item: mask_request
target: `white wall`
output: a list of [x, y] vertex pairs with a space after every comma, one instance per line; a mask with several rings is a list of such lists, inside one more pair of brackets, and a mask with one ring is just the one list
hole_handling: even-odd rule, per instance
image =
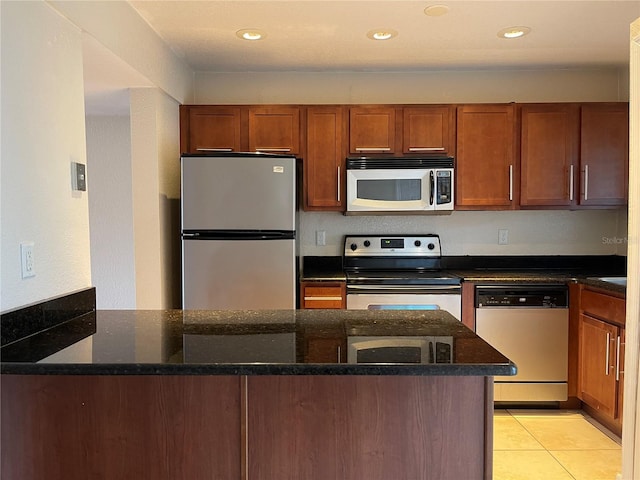
[[[86, 163], [82, 57], [80, 31], [42, 2], [4, 2], [0, 3], [1, 13], [2, 136], [1, 141], [1, 209], [2, 263], [0, 310], [4, 311], [62, 294], [91, 286], [88, 208], [87, 193], [71, 191], [71, 161]], [[33, 240], [36, 277], [21, 279], [20, 243]], [[90, 173], [87, 184], [91, 188]]]
[[91, 270], [93, 284], [96, 288], [97, 309], [136, 309], [135, 264], [133, 241], [133, 217], [131, 165], [131, 128], [129, 116], [91, 116], [86, 118], [87, 140], [87, 169], [91, 178], [96, 180], [92, 182], [89, 198], [90, 233], [91, 245]]
[[[196, 73], [195, 83], [197, 104], [284, 103], [314, 104], [387, 103], [451, 103], [625, 101], [629, 99], [629, 69], [602, 68], [598, 69], [567, 69], [482, 71], [398, 72], [383, 73], [369, 72], [310, 73], [292, 72], [219, 73], [207, 72]], [[441, 235], [445, 255], [598, 254], [626, 254], [626, 245], [618, 240], [626, 237], [626, 212], [618, 210], [576, 212], [562, 211], [455, 212], [449, 216], [344, 216], [338, 213], [302, 212], [300, 218], [301, 255], [341, 255], [343, 235], [363, 233], [437, 233]], [[497, 231], [500, 227], [509, 229], [509, 245], [497, 245]], [[316, 230], [326, 231], [327, 246], [315, 246]]]
[[136, 282], [136, 309], [159, 309], [179, 306], [180, 277], [179, 262], [179, 210], [180, 181], [179, 156], [179, 105], [157, 89], [132, 89], [131, 94], [131, 114], [132, 164], [131, 175], [133, 187], [133, 221]]
[[566, 69], [412, 72], [275, 72], [231, 73], [197, 72], [195, 79], [195, 104], [233, 104], [298, 103], [302, 104], [397, 103], [466, 103], [513, 102], [622, 101], [629, 100], [628, 81], [628, 69], [603, 68], [599, 69]]
[[97, 292], [97, 308], [102, 309], [142, 309], [171, 308], [180, 306], [180, 236], [179, 213], [180, 182], [179, 161], [179, 125], [178, 104], [157, 88], [142, 88], [130, 90], [130, 116], [87, 116], [87, 149], [88, 165], [92, 175], [97, 179], [90, 192], [90, 215], [93, 282]]
[[[592, 211], [514, 211], [476, 212], [468, 211], [454, 212], [450, 215], [401, 216], [344, 216], [339, 213], [304, 212], [300, 217], [301, 229], [301, 255], [342, 255], [344, 234], [384, 234], [388, 233], [407, 234], [433, 233], [441, 235], [443, 255], [609, 255], [621, 253], [616, 239], [622, 240], [618, 215], [615, 211], [596, 210]], [[509, 245], [498, 245], [498, 229], [509, 229]], [[316, 230], [326, 231], [326, 246], [315, 246]]]
[[71, 22], [86, 32], [149, 80], [154, 85], [182, 103], [189, 103], [193, 97], [193, 73], [183, 60], [176, 56], [173, 52], [126, 1], [58, 1], [50, 0], [48, 3]]

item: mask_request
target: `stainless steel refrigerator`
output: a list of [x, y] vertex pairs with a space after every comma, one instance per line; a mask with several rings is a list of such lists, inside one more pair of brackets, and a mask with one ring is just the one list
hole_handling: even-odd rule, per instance
[[244, 309], [296, 309], [297, 271], [296, 238], [296, 157], [286, 155], [240, 153], [226, 154], [183, 154], [181, 160], [182, 291], [183, 308], [235, 310]]

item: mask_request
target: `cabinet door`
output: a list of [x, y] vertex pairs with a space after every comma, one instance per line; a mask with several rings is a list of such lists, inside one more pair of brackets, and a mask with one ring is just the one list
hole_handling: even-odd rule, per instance
[[457, 107], [457, 152], [456, 175], [456, 209], [507, 209], [516, 207], [517, 190], [518, 186], [516, 182], [518, 170], [514, 148], [515, 138], [514, 105], [471, 105]]
[[577, 193], [577, 169], [579, 114], [579, 106], [571, 104], [548, 105], [521, 105], [521, 190], [520, 205], [525, 206], [563, 206], [575, 204]]
[[186, 143], [181, 150], [186, 153], [229, 152], [241, 151], [241, 112], [239, 107], [196, 106], [187, 106], [186, 118], [187, 125], [180, 126], [187, 131], [182, 135], [186, 139]]
[[342, 107], [307, 107], [307, 139], [304, 174], [305, 178], [304, 193], [305, 209], [312, 210], [344, 210], [344, 181], [345, 173], [344, 169], [345, 157], [343, 142], [345, 132], [344, 111]]
[[586, 104], [582, 105], [581, 122], [581, 156], [580, 160], [581, 178], [581, 192], [579, 201], [581, 205], [626, 205], [628, 196], [629, 117], [628, 103], [613, 103], [611, 104]]
[[344, 363], [346, 359], [346, 337], [337, 337], [319, 336], [307, 335], [304, 355], [305, 363]]
[[615, 419], [617, 415], [616, 403], [617, 397], [617, 385], [615, 368], [616, 364], [616, 342], [618, 334], [618, 328], [605, 322], [596, 319], [587, 315], [580, 314], [579, 353], [579, 398], [609, 418]]
[[426, 106], [424, 107], [407, 107], [403, 109], [403, 153], [437, 153], [451, 155], [455, 154], [455, 106]]
[[249, 107], [249, 150], [270, 153], [291, 154], [295, 155], [300, 153], [300, 111], [298, 107], [278, 106], [274, 107]]
[[396, 153], [395, 145], [396, 113], [395, 107], [381, 107], [354, 107], [350, 109], [349, 136], [349, 151], [353, 154], [384, 153]]

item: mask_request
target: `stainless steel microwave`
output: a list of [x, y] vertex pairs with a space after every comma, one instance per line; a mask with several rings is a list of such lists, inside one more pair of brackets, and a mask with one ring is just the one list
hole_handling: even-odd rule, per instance
[[428, 157], [420, 158], [390, 157], [384, 158], [354, 157], [347, 159], [347, 205], [346, 214], [387, 213], [416, 213], [451, 212], [454, 207], [454, 159], [450, 157]]

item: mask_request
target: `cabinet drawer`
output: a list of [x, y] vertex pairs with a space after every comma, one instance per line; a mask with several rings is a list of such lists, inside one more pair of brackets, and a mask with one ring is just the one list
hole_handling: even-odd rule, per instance
[[342, 287], [338, 286], [308, 286], [303, 288], [303, 308], [307, 309], [312, 308], [330, 308], [339, 309], [343, 308], [344, 296]]
[[625, 325], [626, 307], [625, 299], [585, 289], [582, 291], [580, 299], [580, 309], [587, 314], [624, 326]]

